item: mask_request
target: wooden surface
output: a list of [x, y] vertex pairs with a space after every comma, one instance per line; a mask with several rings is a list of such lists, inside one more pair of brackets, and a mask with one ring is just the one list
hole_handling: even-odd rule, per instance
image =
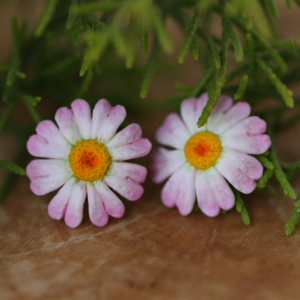
[[[89, 222], [86, 206], [83, 223], [76, 229], [70, 229], [61, 221], [54, 221], [47, 215], [47, 205], [54, 194], [39, 197], [32, 194], [29, 188], [29, 180], [23, 176], [17, 180], [4, 203], [0, 208], [0, 300], [31, 299], [113, 300], [142, 299], [156, 300], [255, 299], [271, 300], [284, 299], [300, 299], [300, 240], [297, 232], [287, 239], [284, 234], [284, 225], [291, 214], [294, 202], [281, 194], [273, 198], [263, 192], [255, 192], [251, 195], [243, 197], [251, 218], [251, 226], [246, 226], [242, 223], [241, 216], [234, 209], [225, 215], [209, 218], [199, 212], [186, 217], [181, 217], [176, 209], [167, 209], [161, 204], [160, 197], [161, 186], [154, 186], [148, 178], [143, 198], [135, 202], [124, 201], [126, 208], [125, 216], [121, 219], [112, 219], [105, 228], [97, 228]], [[289, 161], [300, 158], [300, 125], [277, 139], [281, 157]], [[281, 22], [281, 32], [290, 37], [295, 37], [299, 30], [299, 22], [294, 23], [300, 11], [290, 12], [285, 9]], [[1, 133], [0, 138], [0, 158], [13, 159], [17, 146], [14, 140]], [[149, 116], [147, 120], [134, 120], [142, 125], [145, 136], [152, 138], [155, 130], [162, 121], [164, 115], [155, 116], [157, 125], [153, 125], [153, 116]], [[1, 38], [7, 37], [9, 18], [15, 10], [0, 11], [2, 17]], [[196, 64], [188, 61], [187, 66], [194, 67], [194, 71], [185, 73], [183, 81], [192, 84], [199, 78]], [[151, 89], [156, 96], [168, 93], [164, 80], [164, 85], [157, 83], [161, 90]], [[4, 62], [7, 49], [2, 42], [0, 49], [0, 61]], [[300, 193], [299, 173], [293, 183], [297, 193]], [[172, 78], [167, 85], [174, 87], [174, 81], [180, 81], [180, 78]], [[146, 159], [141, 162], [148, 167], [150, 161]], [[5, 175], [3, 171], [0, 175], [1, 184]]]

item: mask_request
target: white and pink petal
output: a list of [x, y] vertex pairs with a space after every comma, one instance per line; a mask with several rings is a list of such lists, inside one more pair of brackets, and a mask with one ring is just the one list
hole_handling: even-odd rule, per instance
[[151, 166], [151, 170], [153, 181], [156, 183], [160, 183], [162, 182], [174, 173], [186, 163], [186, 158], [183, 150], [168, 150], [164, 148], [160, 147], [153, 151], [152, 156], [152, 160], [153, 162]]
[[147, 169], [143, 166], [137, 164], [122, 162], [117, 162], [113, 161], [111, 165], [109, 170], [106, 176], [115, 176], [124, 179], [129, 178], [134, 181], [138, 183], [142, 183], [144, 182], [147, 175]]
[[100, 181], [95, 181], [95, 187], [97, 192], [102, 200], [103, 201], [105, 210], [107, 214], [113, 216], [111, 217], [119, 218], [123, 216], [125, 211], [125, 209], [124, 205], [120, 199], [116, 196], [114, 192], [112, 192], [109, 188], [104, 182], [99, 180]]
[[179, 211], [181, 215], [188, 215], [193, 209], [196, 197], [195, 192], [195, 177], [196, 169], [187, 163], [172, 175], [168, 180], [163, 188], [161, 196], [162, 196], [162, 200], [164, 204], [168, 207], [172, 207], [177, 206]]
[[137, 141], [141, 139], [142, 133], [141, 127], [137, 124], [130, 124], [125, 128], [117, 133], [106, 145], [107, 149], [117, 148], [123, 146], [127, 144], [130, 144]]
[[233, 193], [229, 186], [221, 174], [213, 167], [204, 171], [198, 170], [196, 174], [196, 178], [195, 182], [197, 198], [198, 204], [203, 213], [211, 217], [217, 216], [220, 212], [220, 208], [227, 210], [231, 209], [234, 205], [235, 202]]
[[79, 140], [81, 139], [78, 130], [76, 123], [74, 121], [74, 115], [71, 109], [68, 109], [67, 107], [63, 107], [58, 109], [55, 115], [55, 119], [58, 125], [59, 129], [61, 133], [65, 138], [65, 139], [73, 145]]
[[72, 175], [70, 168], [67, 162], [63, 160], [49, 159], [43, 160], [34, 160], [29, 163], [26, 169], [27, 176], [30, 178], [31, 182], [30, 187], [34, 194], [39, 195], [44, 195], [50, 192], [55, 190], [64, 184]]
[[74, 228], [78, 227], [82, 221], [83, 215], [83, 207], [86, 197], [86, 183], [80, 180], [78, 180], [74, 185], [74, 186], [71, 193], [70, 199], [67, 206], [65, 214], [65, 222], [69, 227]]
[[142, 195], [144, 191], [143, 187], [138, 183], [130, 178], [121, 178], [114, 176], [105, 176], [104, 179], [105, 183], [123, 197], [131, 201], [134, 201], [139, 199]]
[[148, 154], [150, 152], [152, 145], [148, 139], [139, 139], [133, 143], [124, 145], [117, 148], [113, 148], [109, 150], [113, 160], [116, 161], [120, 161], [127, 160], [144, 156]]
[[183, 149], [186, 143], [190, 137], [191, 135], [187, 128], [184, 124], [180, 117], [177, 114], [173, 113], [168, 115], [163, 124], [157, 131], [156, 134], [156, 140], [163, 145], [168, 146], [179, 149]]
[[76, 179], [73, 177], [67, 181], [64, 185], [53, 198], [50, 202], [48, 206], [48, 210], [49, 216], [53, 219], [59, 220], [63, 218], [65, 214], [66, 210]]
[[255, 181], [248, 176], [240, 169], [235, 165], [230, 164], [226, 159], [221, 159], [217, 162], [216, 166], [217, 170], [233, 185], [236, 189], [245, 194], [249, 194], [255, 190], [256, 186], [256, 185]]
[[73, 101], [71, 105], [73, 113], [73, 118], [78, 130], [79, 134], [82, 139], [89, 139], [91, 136], [91, 111], [90, 106], [86, 101], [81, 99], [76, 99], [78, 100]]
[[27, 148], [30, 154], [34, 156], [40, 157], [51, 158], [67, 158], [69, 154], [71, 149], [71, 145], [67, 141], [62, 135], [56, 125], [52, 121], [46, 120], [39, 123], [36, 129], [37, 135], [32, 135], [29, 139], [27, 143]]
[[93, 182], [89, 182], [88, 184], [87, 182], [87, 190], [88, 200], [89, 214], [91, 222], [95, 225], [100, 227], [105, 226], [108, 222], [109, 217], [104, 207], [103, 201], [101, 198], [101, 196], [96, 189]]
[[181, 115], [183, 120], [185, 124], [189, 130], [190, 134], [194, 134], [197, 132], [205, 130], [206, 126], [202, 127], [203, 128], [198, 128], [197, 123], [198, 119], [201, 115], [204, 108], [208, 100], [208, 94], [204, 92], [198, 99], [196, 98], [189, 98], [184, 100], [181, 104]]

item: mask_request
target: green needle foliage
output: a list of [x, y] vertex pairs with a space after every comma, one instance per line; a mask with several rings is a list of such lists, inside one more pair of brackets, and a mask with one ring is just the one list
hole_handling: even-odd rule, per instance
[[[126, 106], [127, 111], [141, 114], [156, 109], [176, 110], [184, 98], [197, 97], [202, 93], [208, 91], [209, 99], [197, 123], [200, 128], [205, 125], [221, 94], [228, 94], [238, 101], [246, 101], [253, 107], [261, 105], [265, 98], [271, 98], [278, 102], [278, 107], [258, 111], [259, 116], [268, 121], [268, 126], [273, 140], [276, 134], [282, 133], [299, 121], [299, 114], [286, 118], [287, 113], [291, 108], [300, 106], [300, 97], [293, 94], [289, 87], [300, 82], [300, 54], [299, 44], [296, 39], [283, 39], [278, 33], [275, 20], [280, 12], [276, 0], [158, 0], [68, 0], [64, 1], [47, 0], [38, 22], [30, 29], [25, 21], [12, 16], [11, 25], [12, 45], [10, 55], [5, 65], [0, 66], [0, 91], [3, 102], [1, 106], [0, 129], [19, 136], [21, 148], [25, 148], [27, 138], [31, 135], [35, 125], [45, 118], [53, 117], [39, 114], [40, 102], [52, 102], [52, 106], [68, 106], [75, 98], [83, 98], [93, 104], [101, 97], [107, 98], [114, 104], [120, 103]], [[294, 200], [297, 196], [289, 180], [300, 168], [300, 161], [289, 163], [280, 161], [273, 143], [269, 152], [256, 157], [264, 167], [264, 174], [257, 182], [257, 187], [274, 192], [274, 188], [270, 184], [269, 180], [274, 174], [284, 192]], [[174, 78], [180, 73], [182, 65], [188, 59], [195, 59], [194, 64], [202, 70], [202, 76], [194, 78], [195, 86], [190, 86], [180, 83], [176, 85], [178, 91], [159, 101], [152, 101], [147, 98], [154, 76]], [[32, 117], [32, 130], [12, 124], [11, 117], [15, 110], [20, 107], [27, 110]], [[250, 224], [249, 217], [239, 193], [235, 191], [237, 210], [241, 212], [244, 223]], [[173, 46], [176, 42], [170, 35], [169, 24], [175, 24], [172, 31], [180, 30], [183, 40], [180, 50]], [[11, 175], [0, 189], [0, 200], [4, 197], [13, 179]], [[286, 0], [286, 4], [289, 9], [300, 9], [300, 0]], [[221, 31], [214, 30], [221, 21]], [[289, 225], [288, 233], [292, 232], [294, 227]], [[23, 170], [7, 168], [11, 171], [18, 170]]]
[[292, 215], [288, 221], [285, 225], [285, 233], [288, 237], [289, 236], [294, 232], [296, 225], [298, 222], [299, 217], [300, 213], [300, 197], [299, 195], [294, 205], [295, 208], [294, 209], [292, 213]]
[[1, 160], [0, 161], [0, 168], [3, 168], [18, 175], [26, 175], [26, 171], [24, 169], [17, 165], [9, 161]]
[[250, 225], [250, 218], [243, 201], [240, 194], [237, 190], [233, 189], [234, 191], [235, 196], [235, 200], [236, 210], [241, 213], [242, 219], [245, 224], [246, 225]]

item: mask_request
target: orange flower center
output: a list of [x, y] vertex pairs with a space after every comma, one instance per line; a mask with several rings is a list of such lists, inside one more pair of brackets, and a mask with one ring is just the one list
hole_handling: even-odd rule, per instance
[[92, 181], [102, 179], [109, 168], [111, 160], [108, 152], [106, 147], [102, 143], [98, 143], [96, 140], [90, 139], [91, 140], [77, 141], [74, 147], [71, 151], [69, 156], [70, 166], [73, 172], [73, 175], [78, 178], [85, 181]]
[[184, 149], [185, 155], [188, 162], [198, 169], [205, 170], [214, 165], [219, 157], [221, 153], [222, 147], [221, 142], [217, 135], [213, 133], [207, 131], [203, 131], [193, 135], [187, 142]]

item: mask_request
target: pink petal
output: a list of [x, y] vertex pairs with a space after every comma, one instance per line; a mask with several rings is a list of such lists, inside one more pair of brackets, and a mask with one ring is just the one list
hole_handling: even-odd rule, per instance
[[198, 204], [203, 213], [208, 216], [213, 217], [219, 214], [221, 208], [225, 210], [229, 210], [234, 206], [235, 200], [234, 195], [232, 191], [227, 183], [223, 177], [216, 169], [213, 167], [205, 171], [198, 170], [196, 174], [196, 182], [195, 180]]
[[196, 177], [195, 182], [197, 198], [198, 204], [203, 213], [207, 215], [207, 216], [214, 217], [218, 215], [220, 211], [220, 210], [219, 206], [214, 198], [214, 192], [210, 186], [209, 183], [209, 179], [207, 173], [200, 170], [199, 169], [196, 173]]
[[104, 206], [107, 213], [113, 217], [118, 218], [122, 217], [124, 215], [125, 209], [124, 205], [120, 199], [113, 193], [103, 181], [96, 181], [95, 183], [95, 187], [101, 198], [104, 203]]
[[52, 160], [34, 160], [29, 163], [26, 169], [27, 174], [31, 181], [30, 187], [34, 194], [39, 195], [44, 195], [50, 192], [55, 190], [64, 184], [72, 175], [72, 173], [68, 165], [68, 163], [62, 160]]
[[[98, 139], [99, 141], [106, 142], [110, 141], [112, 139], [120, 125], [122, 124], [126, 116], [126, 111], [124, 107], [120, 105], [113, 107], [109, 110], [107, 103], [102, 100], [99, 101], [103, 101], [95, 108], [94, 113], [96, 113], [96, 117], [93, 121], [93, 134], [96, 134], [93, 137]], [[104, 106], [104, 112], [101, 113], [100, 111]]]
[[197, 123], [198, 119], [201, 115], [202, 111], [206, 104], [208, 100], [208, 94], [204, 92], [198, 99], [194, 98], [189, 98], [185, 100], [181, 103], [181, 115], [184, 122], [189, 130], [191, 134], [195, 134], [195, 133], [200, 131], [201, 129], [198, 128]]
[[168, 207], [172, 207], [177, 206], [181, 215], [188, 215], [192, 211], [195, 201], [195, 177], [196, 169], [188, 164], [186, 164], [173, 174], [166, 183], [162, 191], [162, 200], [164, 204]]
[[244, 153], [239, 152], [232, 150], [227, 150], [229, 151], [224, 151], [223, 155], [222, 160], [225, 160], [227, 164], [229, 164], [240, 170], [251, 179], [256, 180], [260, 178], [262, 176], [263, 172], [263, 168], [259, 161], [253, 157]]
[[216, 127], [220, 126], [220, 124], [223, 120], [223, 117], [233, 105], [233, 99], [230, 97], [226, 95], [222, 95], [218, 100], [216, 105], [211, 114], [208, 120], [207, 125], [208, 130], [210, 131]]
[[69, 200], [71, 195], [71, 193], [75, 183], [75, 179], [74, 177], [70, 179], [65, 183], [65, 184], [58, 192], [50, 202], [48, 206], [48, 210], [49, 216], [53, 219], [59, 220], [64, 216], [67, 206]]
[[73, 101], [71, 105], [74, 116], [73, 117], [75, 123], [76, 123], [79, 134], [81, 138], [86, 139], [90, 139], [91, 137], [91, 111], [90, 106], [86, 101], [81, 99], [76, 99], [78, 100]]
[[254, 116], [251, 116], [238, 123], [231, 128], [222, 135], [227, 138], [227, 137], [234, 138], [245, 135], [249, 135], [250, 136], [255, 135], [259, 135], [263, 134], [266, 130], [266, 122], [258, 117]]
[[40, 157], [53, 158], [67, 158], [70, 152], [71, 147], [65, 139], [61, 134], [59, 130], [53, 122], [48, 120], [46, 120], [39, 123], [36, 129], [38, 135], [32, 135], [29, 139], [27, 143], [27, 147], [30, 154]]
[[105, 176], [104, 179], [107, 185], [117, 192], [123, 197], [129, 200], [134, 201], [139, 199], [142, 195], [144, 191], [142, 186], [136, 182], [129, 178], [124, 179], [116, 177], [117, 176]]
[[141, 127], [137, 124], [131, 124], [116, 134], [106, 145], [109, 148], [117, 148], [124, 145], [133, 143], [134, 142], [140, 139], [142, 135]]
[[108, 222], [108, 215], [104, 207], [103, 202], [100, 195], [96, 190], [93, 183], [89, 183], [87, 184], [88, 194], [89, 215], [93, 224], [100, 227], [105, 226]]
[[152, 158], [153, 162], [151, 168], [152, 177], [154, 182], [156, 183], [160, 183], [164, 181], [164, 180], [174, 173], [186, 163], [186, 159], [183, 151], [181, 150], [169, 150], [160, 147], [160, 148], [155, 149], [152, 154]]
[[156, 140], [163, 145], [164, 145], [179, 149], [183, 149], [187, 141], [190, 137], [191, 135], [186, 127], [178, 115], [174, 113], [168, 115], [165, 121], [161, 127], [160, 127], [156, 133]]
[[269, 146], [270, 148], [271, 143], [270, 139], [268, 135], [258, 135], [254, 136], [240, 135], [241, 136], [231, 137], [222, 137], [222, 145], [224, 148], [228, 148], [234, 150], [250, 154], [259, 154], [263, 153], [268, 150]]
[[256, 185], [255, 181], [247, 176], [245, 173], [235, 166], [228, 163], [226, 159], [221, 159], [216, 165], [217, 170], [233, 185], [236, 189], [245, 194], [249, 194], [250, 193], [255, 189]]
[[85, 201], [86, 195], [86, 186], [85, 182], [81, 181], [77, 181], [74, 185], [67, 208], [65, 214], [65, 222], [69, 227], [74, 228], [78, 226], [79, 226], [82, 221], [83, 215], [83, 206]]
[[128, 144], [117, 148], [110, 149], [109, 151], [112, 156], [113, 160], [127, 160], [140, 157], [147, 155], [150, 151], [152, 146], [149, 140], [147, 139], [140, 139], [132, 144]]
[[144, 167], [140, 165], [131, 163], [117, 162], [112, 162], [108, 173], [107, 176], [115, 176], [124, 179], [130, 178], [132, 180], [138, 183], [143, 183], [145, 180], [147, 173], [147, 169]]
[[55, 115], [55, 119], [59, 127], [61, 133], [65, 138], [67, 140], [72, 144], [74, 145], [77, 141], [81, 139], [75, 122], [72, 120], [74, 120], [74, 116], [72, 110], [67, 108], [68, 107], [63, 107], [58, 109]]
[[220, 111], [215, 113], [214, 118], [214, 126], [209, 126], [209, 130], [219, 135], [221, 135], [236, 124], [248, 117], [251, 111], [251, 108], [249, 104], [245, 102], [239, 102], [230, 108], [229, 110], [225, 111], [225, 113]]

